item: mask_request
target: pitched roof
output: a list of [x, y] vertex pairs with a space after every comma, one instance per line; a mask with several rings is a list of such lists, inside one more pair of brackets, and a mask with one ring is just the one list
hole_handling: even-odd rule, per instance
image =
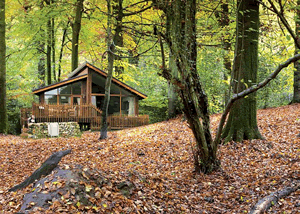
[[[33, 90], [33, 93], [36, 94], [61, 86], [67, 84], [77, 81], [84, 78], [87, 78], [87, 74], [76, 76], [87, 67], [91, 69], [101, 75], [105, 77], [107, 77], [107, 73], [106, 72], [87, 62], [84, 62], [84, 63], [80, 65], [73, 71], [68, 75], [69, 78], [60, 82], [56, 83], [43, 87]], [[140, 92], [128, 85], [121, 81], [116, 78], [113, 77], [111, 81], [118, 85], [143, 99], [147, 97], [148, 96]]]

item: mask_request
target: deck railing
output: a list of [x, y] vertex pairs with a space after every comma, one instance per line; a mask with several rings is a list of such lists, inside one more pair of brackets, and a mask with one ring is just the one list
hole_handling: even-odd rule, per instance
[[111, 129], [120, 129], [134, 127], [145, 125], [149, 124], [149, 115], [130, 116], [124, 115], [112, 115], [108, 116], [108, 122], [110, 126]]
[[[90, 124], [90, 128], [93, 130], [99, 130], [101, 127], [101, 117], [102, 111], [97, 108], [92, 104], [74, 105], [68, 105], [70, 104], [62, 105], [40, 104], [33, 103], [32, 108], [26, 108], [21, 109], [21, 125], [26, 126], [28, 122], [28, 118], [33, 114], [35, 118], [35, 122], [68, 122], [72, 121], [84, 124]], [[111, 129], [120, 129], [133, 127], [145, 125], [149, 124], [149, 116], [147, 115], [133, 116], [121, 115], [110, 115], [107, 120]]]

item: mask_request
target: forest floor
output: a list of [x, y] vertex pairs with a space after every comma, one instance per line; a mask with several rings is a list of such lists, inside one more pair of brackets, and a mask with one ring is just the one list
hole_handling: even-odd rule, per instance
[[[297, 136], [300, 132], [300, 105], [291, 105], [277, 108], [272, 108], [258, 111], [258, 122], [259, 128], [266, 140], [254, 140], [237, 143], [233, 142], [220, 146], [218, 154], [222, 167], [219, 171], [206, 175], [193, 173], [193, 162], [191, 148], [193, 141], [193, 136], [186, 122], [182, 122], [180, 118], [137, 128], [110, 132], [108, 140], [98, 141], [99, 133], [95, 132], [85, 132], [81, 138], [23, 139], [17, 136], [0, 136], [0, 213], [13, 213], [19, 210], [23, 195], [31, 191], [32, 185], [16, 192], [7, 192], [8, 189], [21, 182], [43, 163], [53, 152], [72, 148], [72, 153], [64, 157], [58, 165], [71, 167], [77, 164], [90, 168], [95, 168], [101, 171], [109, 182], [99, 189], [98, 197], [90, 200], [94, 203], [93, 207], [69, 203], [58, 203], [50, 207], [49, 213], [95, 213], [213, 213], [246, 213], [262, 198], [277, 190], [283, 189], [291, 184], [294, 179], [300, 179], [300, 140]], [[270, 209], [268, 213], [300, 213], [300, 190], [282, 199]], [[116, 185], [122, 181], [131, 181], [135, 187], [128, 198], [122, 195]], [[215, 132], [220, 115], [211, 115], [212, 129]]]

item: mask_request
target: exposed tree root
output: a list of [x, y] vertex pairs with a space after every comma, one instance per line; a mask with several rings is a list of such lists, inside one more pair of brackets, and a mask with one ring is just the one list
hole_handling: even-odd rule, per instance
[[276, 203], [277, 203], [279, 199], [289, 195], [290, 194], [300, 189], [300, 183], [298, 183], [298, 184], [291, 187], [288, 187], [282, 190], [276, 191], [260, 200], [258, 202], [251, 210], [249, 214], [261, 214], [268, 210], [268, 209]]
[[8, 190], [11, 191], [15, 191], [26, 187], [30, 184], [36, 180], [40, 179], [43, 175], [45, 176], [51, 173], [54, 168], [56, 168], [61, 159], [61, 158], [70, 153], [71, 153], [71, 150], [63, 150], [65, 151], [60, 151], [53, 154], [42, 164], [42, 166], [32, 173], [30, 177], [29, 177], [24, 181], [22, 183], [15, 186]]

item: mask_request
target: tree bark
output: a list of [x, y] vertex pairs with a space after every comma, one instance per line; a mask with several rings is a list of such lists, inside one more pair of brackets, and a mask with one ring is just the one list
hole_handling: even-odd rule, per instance
[[[230, 34], [226, 28], [228, 28], [230, 23], [229, 14], [229, 6], [228, 2], [224, 2], [226, 3], [222, 3], [221, 8], [221, 14], [218, 13], [220, 12], [216, 12], [215, 14], [218, 20], [220, 26], [225, 29], [226, 32], [224, 37], [222, 38], [222, 42], [224, 53], [223, 58], [223, 62], [225, 70], [224, 75], [224, 80], [227, 81], [231, 73], [231, 59], [230, 57], [231, 45], [229, 37], [230, 39]], [[230, 98], [230, 91], [231, 87], [229, 85], [228, 89], [225, 90], [224, 95], [224, 105], [225, 107], [227, 103]]]
[[30, 184], [36, 180], [40, 179], [42, 176], [46, 176], [51, 173], [53, 169], [55, 169], [62, 158], [63, 157], [68, 154], [71, 153], [71, 150], [63, 150], [65, 151], [60, 151], [53, 154], [36, 170], [32, 173], [30, 177], [29, 177], [24, 181], [22, 183], [15, 186], [8, 190], [11, 191], [15, 191], [26, 187]]
[[69, 21], [66, 26], [63, 30], [63, 33], [61, 46], [59, 58], [58, 69], [58, 75], [57, 77], [59, 83], [61, 79], [61, 66], [63, 54], [63, 50], [65, 45], [65, 41], [67, 33], [67, 28], [68, 30]]
[[52, 65], [53, 79], [56, 83], [57, 79], [56, 74], [56, 64], [55, 66], [56, 61], [55, 52], [56, 54], [55, 47], [55, 22], [54, 18], [51, 18], [51, 43], [52, 59]]
[[[178, 95], [177, 95], [175, 86], [169, 81], [168, 82], [168, 119], [175, 118], [177, 114], [178, 103], [179, 103], [178, 99]], [[170, 72], [176, 77], [178, 77], [178, 73], [175, 60], [171, 54], [170, 52], [169, 58], [169, 62]]]
[[81, 27], [81, 22], [83, 10], [83, 4], [84, 0], [77, 0], [76, 5], [75, 12], [75, 16], [74, 23], [71, 24], [72, 28], [72, 60], [71, 58], [72, 64], [72, 71], [76, 69], [78, 66], [78, 54], [79, 47], [78, 49], [79, 43], [79, 38]]
[[112, 20], [111, 13], [112, 15], [111, 6], [111, 1], [107, 0], [107, 14], [108, 12], [107, 21], [107, 44], [108, 52], [107, 50], [108, 58], [108, 64], [106, 81], [105, 86], [105, 94], [103, 107], [102, 112], [102, 117], [100, 135], [99, 140], [108, 138], [107, 137], [107, 133], [108, 125], [107, 120], [108, 114], [108, 110], [110, 98], [110, 92], [111, 82], [113, 74], [114, 56], [113, 54], [115, 49], [113, 42], [111, 28], [112, 24]]
[[8, 127], [7, 121], [7, 117], [6, 96], [6, 42], [5, 38], [6, 34], [5, 13], [5, 0], [0, 0], [0, 122], [0, 133], [2, 133], [6, 134], [7, 132], [7, 125]]
[[[113, 10], [113, 15], [115, 15], [116, 21], [116, 25], [115, 29], [114, 40], [113, 40], [116, 47], [122, 47], [124, 46], [123, 37], [123, 31], [122, 33], [123, 27], [123, 16], [124, 18], [123, 9], [123, 0], [113, 0], [112, 8]], [[124, 72], [124, 67], [122, 66], [115, 66], [115, 72], [116, 76], [118, 76]], [[114, 60], [121, 60], [121, 58], [117, 56], [114, 56]]]
[[44, 53], [45, 49], [45, 45], [43, 41], [39, 41], [38, 43], [39, 45], [38, 50], [40, 57], [39, 55], [38, 70], [38, 74], [40, 82], [40, 87], [45, 86], [45, 51]]
[[[232, 83], [233, 93], [236, 94], [257, 83], [258, 55], [258, 47], [259, 25], [259, 4], [257, 0], [252, 0], [248, 1], [244, 0], [239, 0], [237, 3], [238, 7], [237, 14], [237, 32], [235, 52], [235, 56], [232, 75]], [[240, 141], [250, 139], [263, 139], [258, 129], [256, 115], [256, 94], [254, 93], [243, 99], [239, 100], [235, 102], [230, 112], [229, 117], [222, 136], [225, 140], [225, 142], [232, 141]]]
[[47, 84], [50, 85], [51, 85], [52, 81], [51, 68], [51, 20], [49, 19], [47, 23], [47, 50], [46, 54], [47, 58], [46, 62], [47, 66], [46, 64], [47, 76]]
[[219, 162], [216, 156], [217, 147], [213, 148], [213, 142], [210, 130], [210, 124], [208, 108], [208, 102], [207, 97], [202, 87], [197, 71], [196, 63], [197, 57], [196, 34], [196, 0], [191, 0], [187, 1], [174, 1], [171, 3], [166, 5], [164, 1], [154, 1], [155, 6], [163, 10], [170, 21], [170, 34], [163, 35], [169, 46], [172, 54], [174, 56], [180, 79], [176, 77], [167, 69], [165, 69], [163, 46], [160, 37], [160, 32], [158, 35], [160, 40], [163, 62], [163, 69], [161, 75], [174, 84], [183, 104], [183, 110], [186, 116], [188, 124], [193, 132], [195, 138], [196, 144], [193, 148], [194, 163], [195, 171], [198, 172], [208, 173], [219, 167]]
[[[294, 80], [293, 87], [294, 91], [293, 92], [293, 96], [292, 103], [300, 103], [300, 64], [297, 60], [294, 64], [295, 69], [294, 74]], [[296, 37], [299, 38], [300, 36], [300, 8], [299, 10], [300, 4], [300, 0], [297, 0], [296, 15], [295, 23], [296, 27]], [[297, 46], [297, 44], [295, 44], [295, 55], [299, 53], [299, 49]]]

